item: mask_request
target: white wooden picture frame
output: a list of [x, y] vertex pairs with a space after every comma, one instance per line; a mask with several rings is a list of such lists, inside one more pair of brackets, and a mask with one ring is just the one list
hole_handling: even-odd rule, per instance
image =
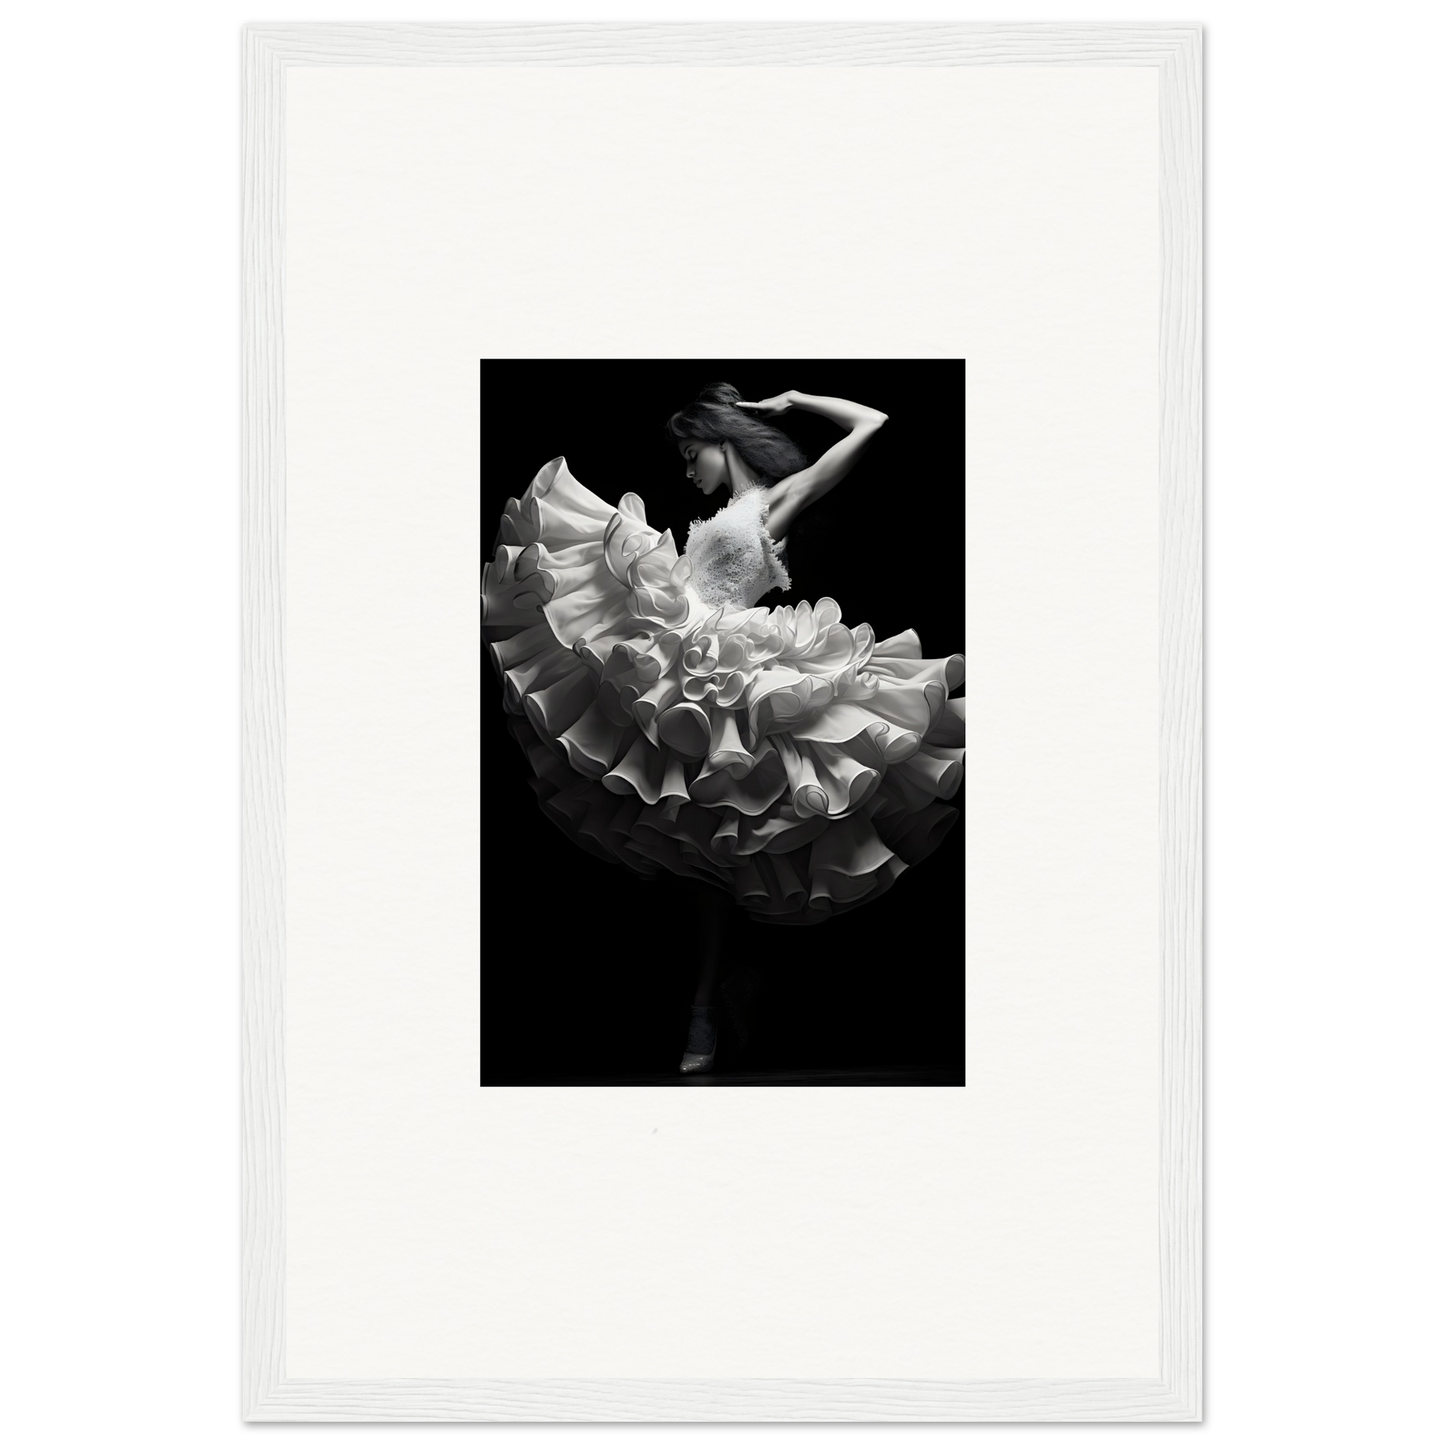
[[[568, 1428], [574, 1431], [1206, 1433], [1213, 1427], [1207, 1228], [1207, 894], [1205, 894], [1205, 622], [1207, 584], [1207, 84], [1213, 27], [1199, 17], [273, 17], [236, 26], [238, 354], [237, 399], [238, 904], [237, 910], [238, 1270], [237, 1428], [243, 1433], [523, 1433]], [[384, 948], [346, 964], [331, 956], [321, 940], [327, 913], [316, 901], [316, 881], [389, 857], [380, 842], [360, 841], [356, 819], [337, 823], [337, 853], [328, 861], [324, 819], [328, 788], [344, 777], [320, 776], [313, 730], [351, 685], [360, 700], [381, 676], [344, 676], [352, 629], [366, 629], [375, 618], [328, 613], [315, 599], [331, 591], [331, 580], [374, 561], [374, 534], [405, 504], [384, 482], [356, 481], [354, 512], [334, 499], [349, 495], [334, 477], [312, 487], [307, 479], [346, 465], [345, 402], [325, 402], [324, 348], [314, 339], [342, 324], [336, 317], [365, 314], [346, 353], [354, 370], [343, 383], [358, 390], [373, 386], [368, 368], [406, 365], [366, 354], [366, 339], [399, 335], [399, 314], [423, 298], [428, 276], [377, 272], [378, 293], [361, 288], [347, 264], [338, 264], [332, 296], [317, 261], [328, 224], [340, 237], [365, 216], [354, 208], [371, 193], [371, 176], [355, 184], [355, 168], [376, 157], [376, 176], [397, 176], [430, 163], [420, 149], [437, 130], [434, 116], [397, 129], [396, 117], [445, 91], [470, 105], [469, 78], [490, 77], [494, 87], [570, 87], [547, 94], [581, 94], [588, 86], [608, 95], [608, 68], [636, 77], [637, 115], [623, 120], [640, 143], [658, 126], [649, 71], [707, 105], [723, 105], [756, 79], [761, 105], [775, 88], [778, 71], [825, 96], [836, 83], [860, 86], [879, 105], [880, 126], [887, 130], [894, 95], [886, 72], [946, 98], [945, 78], [996, 77], [1004, 89], [1015, 77], [1044, 89], [1054, 77], [1080, 76], [1079, 93], [1090, 90], [1089, 74], [1120, 77], [1121, 95], [1143, 75], [1157, 88], [1157, 308], [1152, 312], [1157, 387], [1148, 426], [1120, 442], [1120, 457], [1146, 447], [1157, 485], [1149, 491], [1153, 546], [1146, 555], [1131, 543], [1157, 594], [1146, 623], [1157, 635], [1156, 712], [1143, 722], [1157, 747], [1156, 852], [1138, 864], [1157, 886], [1157, 944], [1150, 987], [1155, 993], [1130, 995], [1135, 1015], [1157, 1000], [1157, 1034], [1130, 1023], [1138, 1048], [1157, 1052], [1156, 1084], [1147, 1104], [1157, 1124], [1150, 1198], [1157, 1198], [1147, 1249], [1157, 1260], [1157, 1349], [1151, 1367], [1130, 1374], [957, 1368], [939, 1368], [933, 1353], [920, 1354], [920, 1366], [852, 1374], [848, 1370], [655, 1370], [646, 1361], [616, 1373], [607, 1358], [634, 1358], [627, 1351], [630, 1306], [619, 1305], [617, 1354], [597, 1338], [599, 1369], [583, 1367], [590, 1336], [558, 1346], [564, 1367], [489, 1370], [486, 1350], [458, 1373], [458, 1354], [432, 1346], [421, 1329], [411, 1347], [381, 1350], [376, 1360], [409, 1360], [406, 1369], [317, 1374], [304, 1363], [332, 1357], [318, 1332], [324, 1319], [358, 1318], [341, 1274], [324, 1277], [324, 1269], [367, 1271], [368, 1235], [378, 1215], [369, 1201], [331, 1227], [317, 1224], [327, 1170], [346, 1170], [346, 1092], [318, 1054], [322, 1013], [356, 1031], [347, 1036], [356, 1048], [389, 997]], [[720, 322], [720, 330], [675, 329], [638, 307], [647, 272], [657, 262], [618, 251], [617, 217], [560, 204], [544, 172], [535, 175], [537, 211], [530, 215], [512, 209], [476, 222], [509, 234], [521, 254], [544, 244], [553, 263], [575, 254], [570, 236], [591, 226], [591, 245], [611, 254], [618, 293], [597, 299], [597, 318], [579, 318], [576, 354], [606, 354], [594, 338], [631, 308], [642, 318], [622, 335], [616, 355], [743, 354], [743, 339]], [[994, 460], [989, 408], [1012, 406], [1020, 381], [973, 344], [1007, 279], [962, 278], [932, 315], [905, 275], [886, 279], [897, 312], [897, 350], [886, 354], [967, 354], [971, 380], [968, 484], [985, 496]], [[377, 420], [401, 449], [424, 425], [440, 437], [473, 426], [475, 361], [525, 336], [526, 316], [490, 333], [483, 324], [467, 340], [467, 295], [458, 300], [459, 351], [439, 354], [435, 370], [418, 370], [415, 393], [397, 382], [402, 370], [389, 371], [378, 393], [396, 396], [396, 417]], [[466, 640], [475, 634], [475, 608], [436, 637], [436, 611], [449, 603], [418, 596], [413, 613], [395, 606], [402, 592], [386, 594], [398, 636], [376, 647], [454, 649], [459, 697], [480, 665]], [[429, 1037], [429, 1012], [397, 1019], [393, 1053], [376, 1053], [373, 1072], [394, 1068], [403, 1080], [412, 1060], [458, 1054], [457, 1077], [468, 1078], [467, 1108], [481, 1107], [467, 1041], [474, 1020], [461, 1019], [450, 1032]], [[465, 491], [464, 448], [418, 461], [416, 507], [436, 507], [436, 537], [471, 517], [490, 538], [491, 519], [474, 519]], [[387, 807], [401, 829], [444, 843], [466, 819], [474, 801], [386, 802], [365, 826], [387, 831]], [[377, 1190], [409, 1170], [435, 1168], [383, 1141], [411, 1134], [444, 1154], [441, 1126], [422, 1114], [377, 1122]], [[988, 998], [970, 999], [970, 1029], [980, 1029], [980, 1048], [970, 1059], [969, 1108], [985, 1108], [992, 1062], [1007, 1056], [1003, 1040], [991, 1040]], [[465, 276], [468, 262], [457, 257], [452, 217], [462, 212], [410, 214], [395, 221], [410, 237], [425, 235], [430, 266], [454, 266]], [[304, 123], [309, 146], [326, 145], [327, 75], [349, 74], [355, 114], [337, 124], [335, 167], [316, 166], [314, 150], [295, 149]], [[455, 900], [454, 922], [437, 922], [439, 949], [464, 948], [476, 932], [475, 899], [460, 882], [447, 897]], [[489, 1276], [467, 1277], [468, 1289], [450, 1304], [420, 1301], [416, 1318], [433, 1318], [447, 1335], [444, 1306], [480, 1322]], [[533, 355], [575, 354], [560, 318], [538, 304]], [[642, 234], [662, 223], [669, 205], [695, 205], [698, 182], [658, 177], [659, 210], [642, 218]], [[371, 1273], [355, 1297], [407, 1301], [404, 1249], [387, 1268], [396, 1270], [383, 1290]], [[845, 226], [831, 217], [834, 260], [819, 262], [819, 288], [835, 285], [827, 266], [857, 264]], [[435, 1270], [449, 1248], [433, 1220], [416, 1252], [416, 1279]], [[1033, 202], [1019, 199], [1017, 245], [1053, 247], [1062, 258], [1073, 241], [1028, 232]], [[949, 175], [937, 175], [932, 221], [959, 205], [959, 232], [971, 247], [967, 198], [949, 202]], [[493, 1280], [500, 1298], [523, 1300], [519, 1338], [546, 1327], [529, 1321], [524, 1275]], [[970, 678], [970, 706], [988, 715], [987, 641], [970, 638], [970, 656], [983, 664], [983, 682]], [[852, 355], [847, 315], [816, 339], [816, 355]], [[1007, 1178], [1004, 1144], [970, 1164], [974, 1177]], [[491, 1167], [521, 1176], [541, 1158], [518, 1146]], [[615, 1107], [637, 1107], [601, 1092], [591, 1105], [598, 1138], [611, 1126], [604, 1116]], [[604, 1180], [629, 1189], [626, 1151], [610, 1163], [592, 1160]], [[808, 354], [809, 340], [770, 340], [746, 354]], [[488, 1135], [499, 1151], [528, 1136], [523, 1117]], [[338, 1340], [336, 1357], [370, 1360], [363, 1324], [354, 1340]], [[569, 135], [578, 117], [560, 119], [557, 133], [538, 142], [565, 169], [565, 153], [549, 149]], [[859, 321], [869, 354], [881, 354], [884, 321]], [[494, 275], [493, 286], [533, 295], [535, 277]], [[754, 291], [765, 281], [756, 255], [743, 254], [740, 271]], [[969, 1301], [958, 1302], [960, 1338], [984, 1337], [980, 1322], [967, 1322]], [[1017, 659], [995, 674], [1001, 692], [1028, 669]], [[987, 724], [971, 737], [970, 777], [987, 745]], [[647, 195], [648, 181], [619, 160], [621, 182]], [[486, 1340], [504, 1340], [507, 1325], [493, 1318], [476, 1325]], [[766, 1133], [768, 1114], [738, 1114], [733, 1123]], [[463, 553], [436, 562], [436, 574], [474, 565]], [[478, 1259], [457, 1243], [455, 1271], [465, 1277]], [[337, 597], [371, 597], [354, 579], [338, 582]], [[809, 1127], [827, 1137], [834, 1114], [808, 1114]], [[816, 1202], [822, 1229], [839, 1228], [826, 1199]], [[324, 1144], [328, 1108], [336, 1108], [338, 1144]], [[1119, 528], [1100, 534], [1099, 548], [1125, 548]], [[856, 179], [863, 211], [870, 205], [870, 172]], [[431, 566], [425, 552], [410, 552], [402, 559], [411, 569]], [[939, 1316], [924, 1332], [937, 1341], [953, 1316]], [[387, 85], [372, 104], [362, 94], [371, 77]], [[667, 1119], [685, 1134], [696, 1123], [687, 1111]], [[745, 1342], [717, 1357], [753, 1360]], [[999, 246], [1003, 219], [980, 223]], [[1000, 117], [1023, 113], [1000, 91]], [[457, 714], [453, 741], [467, 738], [467, 717]], [[1052, 225], [1047, 199], [1039, 199], [1038, 225]], [[1048, 319], [1020, 314], [1019, 324], [1046, 327]], [[1062, 348], [1078, 318], [1059, 322]], [[368, 127], [365, 147], [353, 150], [355, 130]], [[471, 368], [451, 379], [470, 345]], [[388, 1197], [405, 1214], [405, 1188]], [[433, 77], [435, 84], [417, 91], [412, 77]], [[435, 494], [421, 469], [435, 463]], [[461, 775], [460, 789], [474, 788], [475, 775]], [[1040, 1358], [1065, 1358], [1040, 1344]], [[914, 1108], [929, 1091], [895, 1091], [913, 1095]], [[938, 350], [918, 351], [921, 334]], [[566, 1291], [566, 1279], [538, 1288]], [[1048, 116], [1039, 121], [1039, 136], [1048, 137]], [[487, 1211], [486, 1196], [477, 1196], [476, 1211]], [[1093, 1308], [1081, 1292], [1078, 1312]]]

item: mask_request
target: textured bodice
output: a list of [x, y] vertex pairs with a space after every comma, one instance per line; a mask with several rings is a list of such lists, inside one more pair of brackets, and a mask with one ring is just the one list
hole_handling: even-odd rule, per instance
[[766, 488], [759, 486], [738, 495], [710, 518], [691, 523], [685, 553], [691, 567], [690, 587], [707, 606], [753, 607], [764, 594], [776, 588], [787, 591], [791, 582], [779, 550], [767, 530]]

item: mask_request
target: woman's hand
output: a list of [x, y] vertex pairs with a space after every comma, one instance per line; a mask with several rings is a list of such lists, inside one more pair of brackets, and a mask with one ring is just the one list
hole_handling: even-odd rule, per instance
[[752, 402], [739, 400], [735, 405], [739, 408], [747, 410], [757, 414], [774, 416], [783, 414], [793, 409], [795, 392], [789, 391], [763, 400]]

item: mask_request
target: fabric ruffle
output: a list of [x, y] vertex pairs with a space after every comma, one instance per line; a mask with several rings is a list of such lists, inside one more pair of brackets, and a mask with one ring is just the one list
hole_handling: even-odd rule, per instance
[[642, 500], [630, 492], [612, 507], [574, 480], [560, 456], [542, 468], [522, 496], [506, 501], [494, 557], [483, 573], [483, 630], [504, 689], [511, 730], [530, 762], [541, 807], [577, 844], [650, 877], [664, 871], [716, 883], [756, 918], [788, 923], [814, 923], [877, 897], [937, 847], [958, 816], [950, 800], [962, 782], [965, 700], [949, 697], [964, 681], [964, 657], [923, 658], [915, 631], [877, 642], [867, 624], [847, 627], [833, 599], [778, 608], [705, 605], [690, 583], [690, 565], [669, 534], [648, 527]]

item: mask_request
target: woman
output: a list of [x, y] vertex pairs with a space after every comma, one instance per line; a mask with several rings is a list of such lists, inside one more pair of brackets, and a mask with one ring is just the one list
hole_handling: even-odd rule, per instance
[[[727, 488], [728, 504], [692, 526], [681, 557], [670, 535], [648, 527], [641, 499], [629, 492], [613, 508], [573, 479], [560, 456], [541, 469], [523, 496], [506, 502], [495, 559], [483, 572], [483, 626], [502, 680], [513, 733], [527, 753], [543, 808], [580, 846], [650, 876], [667, 872], [711, 885], [756, 919], [813, 924], [877, 897], [937, 846], [958, 815], [943, 803], [960, 785], [963, 755], [963, 702], [947, 697], [964, 679], [961, 655], [926, 660], [912, 630], [877, 643], [869, 626], [846, 627], [832, 598], [772, 608], [756, 605], [767, 592], [792, 586], [782, 554], [792, 520], [852, 470], [887, 417], [864, 405], [791, 391], [754, 403], [719, 382], [666, 422], [692, 484], [708, 496]], [[715, 993], [721, 928], [715, 906], [700, 912], [699, 973], [682, 1072], [711, 1069], [716, 1049]], [[816, 412], [845, 427], [846, 435], [811, 465], [783, 431], [763, 420], [796, 409]]]

